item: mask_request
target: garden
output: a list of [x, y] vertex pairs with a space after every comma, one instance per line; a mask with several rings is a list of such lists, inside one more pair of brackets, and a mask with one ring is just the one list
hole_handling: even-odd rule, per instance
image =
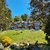
[[[18, 50], [22, 49], [20, 50], [24, 49], [22, 50], [26, 49], [24, 50], [30, 50], [28, 49], [32, 50], [32, 46], [34, 50], [37, 50], [35, 48], [39, 49], [38, 48], [41, 50], [43, 49], [44, 50], [49, 50], [50, 49], [48, 45], [45, 45], [49, 43], [45, 40], [46, 33], [45, 35], [44, 32], [41, 30], [36, 31], [38, 30], [10, 30], [6, 31], [0, 32], [0, 41], [3, 45], [5, 50], [7, 49], [16, 50], [14, 49]], [[37, 47], [37, 45], [38, 45], [38, 46]], [[13, 47], [14, 47], [14, 48], [13, 49]], [[47, 48], [46, 49], [46, 47], [47, 47]]]
[[[15, 0], [17, 1], [12, 0], [14, 1], [10, 0], [9, 1], [7, 0], [0, 0], [0, 50], [50, 50], [50, 0], [25, 0], [27, 1], [23, 0], [25, 1], [19, 0], [21, 1]], [[28, 12], [26, 11], [29, 10]], [[27, 5], [28, 3], [28, 7]]]

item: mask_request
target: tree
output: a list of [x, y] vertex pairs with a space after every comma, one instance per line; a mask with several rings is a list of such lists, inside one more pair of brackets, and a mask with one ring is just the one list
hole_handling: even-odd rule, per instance
[[[45, 30], [44, 31], [46, 33], [46, 37], [45, 37], [48, 42], [50, 44], [50, 38], [48, 38], [50, 36], [50, 18], [48, 20], [47, 24], [46, 23]], [[50, 17], [50, 16], [49, 16]]]
[[22, 21], [22, 18], [19, 16], [15, 16], [14, 21]]
[[49, 19], [45, 27], [45, 33], [47, 33], [47, 35], [50, 35], [50, 19]]
[[45, 26], [48, 20], [48, 14], [50, 10], [49, 6], [50, 8], [50, 4], [49, 0], [30, 0], [30, 5], [31, 13], [31, 17], [34, 19], [32, 20], [36, 20], [37, 22], [37, 20], [42, 22], [43, 24], [43, 26]]
[[14, 18], [12, 18], [11, 20], [12, 24], [14, 22]]
[[23, 21], [26, 21], [28, 16], [26, 13], [24, 14], [22, 14], [21, 17]]
[[3, 29], [1, 30], [6, 29], [8, 29], [9, 24], [11, 20], [11, 10], [5, 6], [8, 4], [6, 4], [6, 0], [0, 0], [0, 23], [1, 27], [0, 25], [0, 30]]
[[34, 19], [35, 16], [35, 20], [37, 18], [38, 20], [41, 16], [41, 18], [45, 18], [47, 15], [47, 13], [49, 9], [49, 1], [39, 0], [30, 0], [30, 5], [31, 11], [31, 15]]

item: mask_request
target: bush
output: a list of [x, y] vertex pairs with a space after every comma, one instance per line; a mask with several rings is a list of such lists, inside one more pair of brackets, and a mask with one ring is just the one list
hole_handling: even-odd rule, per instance
[[46, 30], [45, 29], [45, 27], [42, 27], [42, 31]]
[[1, 38], [1, 42], [2, 42], [4, 46], [8, 46], [12, 43], [12, 39], [7, 36], [5, 36]]
[[12, 35], [19, 35], [21, 33], [18, 32], [16, 32]]

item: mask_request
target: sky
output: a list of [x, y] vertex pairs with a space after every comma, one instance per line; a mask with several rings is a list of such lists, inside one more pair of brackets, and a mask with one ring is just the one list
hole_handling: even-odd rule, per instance
[[12, 13], [11, 12], [12, 16], [12, 17], [20, 15], [18, 16], [20, 16], [25, 13], [28, 13], [26, 14], [30, 15], [30, 10], [28, 10], [29, 4], [28, 5], [29, 1], [30, 0], [6, 0], [6, 1], [8, 5], [7, 7], [10, 9], [11, 9]]

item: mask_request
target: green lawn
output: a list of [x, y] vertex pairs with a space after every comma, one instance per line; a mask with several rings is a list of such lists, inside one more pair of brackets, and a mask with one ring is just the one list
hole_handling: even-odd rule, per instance
[[38, 30], [40, 31], [37, 31], [33, 30], [35, 31], [25, 30], [17, 30], [19, 31], [13, 30], [10, 30], [6, 31], [0, 33], [0, 38], [2, 38], [4, 36], [9, 36], [13, 41], [14, 42], [20, 43], [21, 42], [26, 42], [27, 44], [27, 42], [31, 43], [35, 43], [38, 39], [38, 43], [42, 43], [46, 42], [47, 43], [46, 39], [45, 41], [45, 36], [46, 36], [43, 31]]

